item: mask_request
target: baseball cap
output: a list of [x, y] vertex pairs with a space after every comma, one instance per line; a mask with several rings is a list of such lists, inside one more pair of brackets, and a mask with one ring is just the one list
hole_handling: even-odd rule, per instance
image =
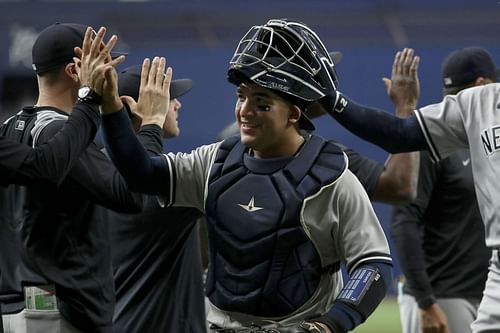
[[496, 78], [500, 76], [500, 69], [497, 68], [489, 52], [481, 47], [465, 47], [454, 51], [445, 58], [441, 69], [444, 88], [460, 87], [474, 82], [477, 77], [481, 76], [491, 78]]
[[[42, 30], [38, 36], [32, 48], [32, 64], [33, 68], [38, 75], [51, 70], [58, 66], [73, 62], [74, 52], [74, 48], [78, 46], [82, 47], [83, 42], [87, 26], [76, 23], [55, 23]], [[126, 53], [112, 52], [111, 55], [113, 58]]]
[[[137, 102], [139, 96], [139, 92], [141, 77], [142, 65], [133, 65], [121, 71], [118, 75], [118, 85], [119, 95], [122, 96], [124, 95], [133, 97]], [[192, 80], [185, 78], [183, 79], [172, 80], [170, 86], [170, 98], [173, 99], [181, 96], [189, 92], [192, 88]]]

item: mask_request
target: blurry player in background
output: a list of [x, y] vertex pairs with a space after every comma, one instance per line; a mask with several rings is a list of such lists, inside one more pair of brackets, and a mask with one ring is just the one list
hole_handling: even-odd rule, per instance
[[[138, 214], [121, 214], [108, 210], [108, 220], [110, 224], [113, 268], [116, 292], [116, 303], [113, 322], [113, 331], [117, 333], [168, 332], [196, 333], [205, 331], [206, 326], [199, 239], [197, 224], [202, 215], [198, 209], [186, 207], [167, 207], [155, 196], [144, 195], [142, 212]], [[178, 115], [181, 108], [181, 103], [178, 98], [191, 90], [192, 84], [190, 79], [172, 80], [170, 87], [170, 97], [169, 110], [161, 131], [155, 131], [154, 125], [145, 125], [139, 132], [144, 116], [142, 109], [146, 107], [139, 91], [141, 79], [141, 64], [126, 68], [118, 74], [118, 84], [120, 96], [131, 109], [132, 121], [137, 132], [139, 140], [148, 140], [145, 131], [150, 131], [154, 134], [155, 150], [148, 149], [151, 154], [163, 154], [163, 138], [176, 138], [180, 132], [178, 125]]]
[[[421, 152], [418, 197], [411, 204], [393, 208], [392, 234], [406, 281], [403, 288], [403, 293], [398, 296], [403, 333], [437, 332], [450, 333], [471, 333], [470, 326], [477, 314], [477, 310], [487, 276], [490, 252], [486, 247], [484, 239], [484, 227], [478, 208], [474, 187], [469, 151], [465, 149], [452, 154], [439, 162], [433, 163], [428, 152]], [[478, 47], [466, 47], [453, 52], [444, 60], [442, 68], [443, 88], [444, 95], [454, 95], [464, 89], [496, 82], [498, 71], [488, 51]]]
[[479, 208], [485, 229], [486, 246], [491, 250], [489, 270], [488, 276], [476, 319], [471, 325], [472, 333], [487, 332], [500, 332], [500, 326], [500, 267], [499, 249], [500, 245], [500, 192], [497, 183], [500, 176], [500, 145], [498, 144], [500, 116], [500, 83], [492, 83], [466, 89], [455, 95], [448, 95], [439, 103], [429, 105], [415, 110], [414, 116], [403, 119], [395, 117], [389, 113], [356, 103], [339, 92], [332, 86], [329, 93], [321, 101], [324, 107], [337, 121], [357, 135], [375, 144], [392, 153], [422, 150], [428, 150], [433, 160], [438, 161], [462, 149], [469, 149], [475, 189]]

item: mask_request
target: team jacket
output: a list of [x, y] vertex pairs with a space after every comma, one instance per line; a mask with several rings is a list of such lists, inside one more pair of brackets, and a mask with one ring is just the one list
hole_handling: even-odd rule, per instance
[[[10, 186], [6, 189], [0, 189], [0, 201], [3, 205], [0, 223], [0, 252], [7, 255], [0, 256], [0, 269], [2, 276], [0, 283], [0, 301], [4, 312], [16, 312], [23, 308], [23, 285], [55, 284], [59, 308], [63, 316], [83, 332], [110, 332], [114, 305], [114, 291], [109, 244], [109, 232], [107, 222], [96, 213], [97, 204], [124, 212], [139, 212], [142, 206], [141, 197], [130, 193], [113, 165], [95, 144], [91, 144], [84, 152], [59, 187], [41, 183], [24, 186]], [[40, 108], [26, 108], [6, 123], [2, 129], [9, 139], [33, 145], [44, 143], [60, 130], [67, 118], [66, 114], [57, 109], [44, 107]]]
[[428, 152], [421, 152], [418, 191], [418, 197], [408, 205], [394, 206], [391, 224], [391, 232], [400, 260], [401, 268], [406, 278], [405, 291], [414, 296], [422, 304], [431, 297], [448, 298], [481, 298], [488, 272], [488, 262], [492, 252], [486, 248], [483, 223], [480, 215], [475, 193], [469, 150], [461, 150], [434, 164]]
[[251, 157], [240, 144], [231, 139], [218, 143], [200, 147], [189, 154], [165, 154], [170, 177], [169, 188], [164, 191], [171, 194], [165, 198], [167, 204], [196, 207], [207, 214], [211, 258], [207, 294], [210, 298], [208, 321], [220, 327], [234, 327], [277, 322], [282, 327], [295, 325], [309, 315], [327, 312], [342, 286], [342, 276], [338, 265], [345, 263], [349, 272], [366, 261], [381, 257], [390, 262], [388, 244], [365, 190], [354, 175], [347, 168], [347, 158], [338, 147], [312, 135], [294, 158], [261, 160]]
[[[156, 196], [144, 195], [142, 212], [138, 214], [126, 214], [105, 210], [110, 227], [110, 238], [115, 287], [116, 302], [113, 320], [113, 333], [171, 332], [197, 333], [206, 331], [206, 322], [202, 265], [198, 227], [198, 221], [203, 217], [200, 211], [193, 208], [160, 206]], [[159, 155], [163, 153], [163, 131], [158, 126], [146, 125], [141, 128], [138, 138], [151, 155]]]
[[3, 135], [0, 135], [0, 185], [7, 185], [11, 183], [22, 184], [27, 184], [37, 181], [47, 181], [59, 184], [63, 180], [82, 152], [94, 138], [96, 132], [100, 122], [99, 110], [98, 106], [82, 103], [78, 103], [74, 106], [72, 115], [65, 124], [63, 129], [58, 133], [47, 143], [40, 146], [35, 149], [17, 142], [6, 139]]

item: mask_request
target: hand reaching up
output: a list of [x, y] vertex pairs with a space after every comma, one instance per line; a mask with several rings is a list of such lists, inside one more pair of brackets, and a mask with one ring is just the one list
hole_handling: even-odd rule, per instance
[[137, 112], [142, 118], [142, 125], [153, 124], [163, 127], [169, 109], [170, 101], [170, 94], [169, 90], [172, 77], [172, 68], [168, 67], [165, 71], [166, 63], [165, 57], [155, 57], [152, 62], [147, 58], [143, 61], [139, 94], [139, 98], [137, 102]]
[[410, 48], [406, 48], [396, 53], [393, 64], [392, 69], [391, 79], [387, 78], [382, 78], [386, 87], [388, 95], [396, 108], [396, 114], [401, 117], [406, 117], [410, 115], [412, 111], [416, 109], [417, 104], [420, 93], [420, 88], [418, 76], [418, 69], [420, 58], [414, 55], [414, 50]]
[[[101, 107], [106, 110], [112, 110], [117, 111], [121, 109], [121, 102], [119, 98], [116, 80], [116, 72], [115, 67], [123, 62], [125, 57], [122, 55], [114, 59], [111, 56], [111, 51], [116, 44], [118, 39], [116, 35], [113, 35], [106, 44], [102, 41], [106, 32], [106, 27], [101, 27], [93, 39], [94, 31], [92, 27], [88, 27], [86, 31], [82, 47], [76, 47], [75, 50], [76, 57], [74, 59], [76, 65], [75, 67], [82, 86], [88, 86], [102, 97]], [[115, 82], [111, 81], [114, 77]]]
[[76, 65], [76, 70], [80, 80], [81, 85], [87, 85], [100, 95], [103, 95], [103, 88], [105, 79], [104, 74], [109, 67], [115, 67], [123, 62], [125, 58], [123, 55], [111, 60], [111, 51], [116, 44], [118, 39], [116, 35], [113, 35], [105, 45], [103, 39], [106, 32], [106, 27], [101, 27], [93, 39], [94, 31], [92, 27], [88, 27], [86, 31], [82, 47], [76, 47], [75, 50], [76, 57], [74, 59]]

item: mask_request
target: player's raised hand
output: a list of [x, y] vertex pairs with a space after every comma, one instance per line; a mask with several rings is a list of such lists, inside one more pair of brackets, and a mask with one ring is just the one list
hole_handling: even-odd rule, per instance
[[121, 99], [123, 103], [127, 105], [129, 110], [132, 114], [133, 115], [139, 117], [142, 121], [143, 116], [140, 114], [139, 113], [137, 109], [137, 102], [133, 97], [129, 96], [120, 96], [120, 100]]
[[406, 117], [410, 115], [412, 111], [416, 108], [420, 92], [420, 88], [418, 74], [418, 69], [420, 58], [414, 55], [414, 50], [410, 48], [404, 48], [403, 50], [396, 53], [393, 64], [391, 78], [382, 78], [386, 87], [388, 95], [396, 108], [396, 112], [398, 116]]
[[166, 68], [166, 59], [163, 57], [155, 57], [152, 62], [147, 57], [143, 62], [141, 74], [141, 80], [139, 94], [139, 98], [137, 102], [137, 112], [142, 118], [142, 125], [153, 124], [163, 127], [169, 109], [170, 101], [170, 94], [169, 90], [172, 77], [172, 68]]
[[102, 94], [101, 112], [104, 114], [108, 114], [114, 112], [119, 111], [123, 108], [123, 104], [118, 92], [118, 76], [116, 70], [114, 66], [110, 64], [105, 67], [105, 80], [103, 85]]
[[94, 90], [98, 94], [102, 96], [104, 94], [105, 72], [109, 70], [109, 67], [115, 67], [124, 61], [125, 57], [122, 55], [114, 59], [111, 58], [111, 51], [116, 44], [118, 39], [116, 35], [113, 35], [106, 44], [103, 41], [106, 31], [106, 27], [101, 27], [96, 34], [92, 27], [88, 27], [85, 34], [82, 47], [75, 47], [75, 51], [76, 57], [73, 59], [76, 65], [75, 68], [80, 80], [80, 84], [88, 86]]

